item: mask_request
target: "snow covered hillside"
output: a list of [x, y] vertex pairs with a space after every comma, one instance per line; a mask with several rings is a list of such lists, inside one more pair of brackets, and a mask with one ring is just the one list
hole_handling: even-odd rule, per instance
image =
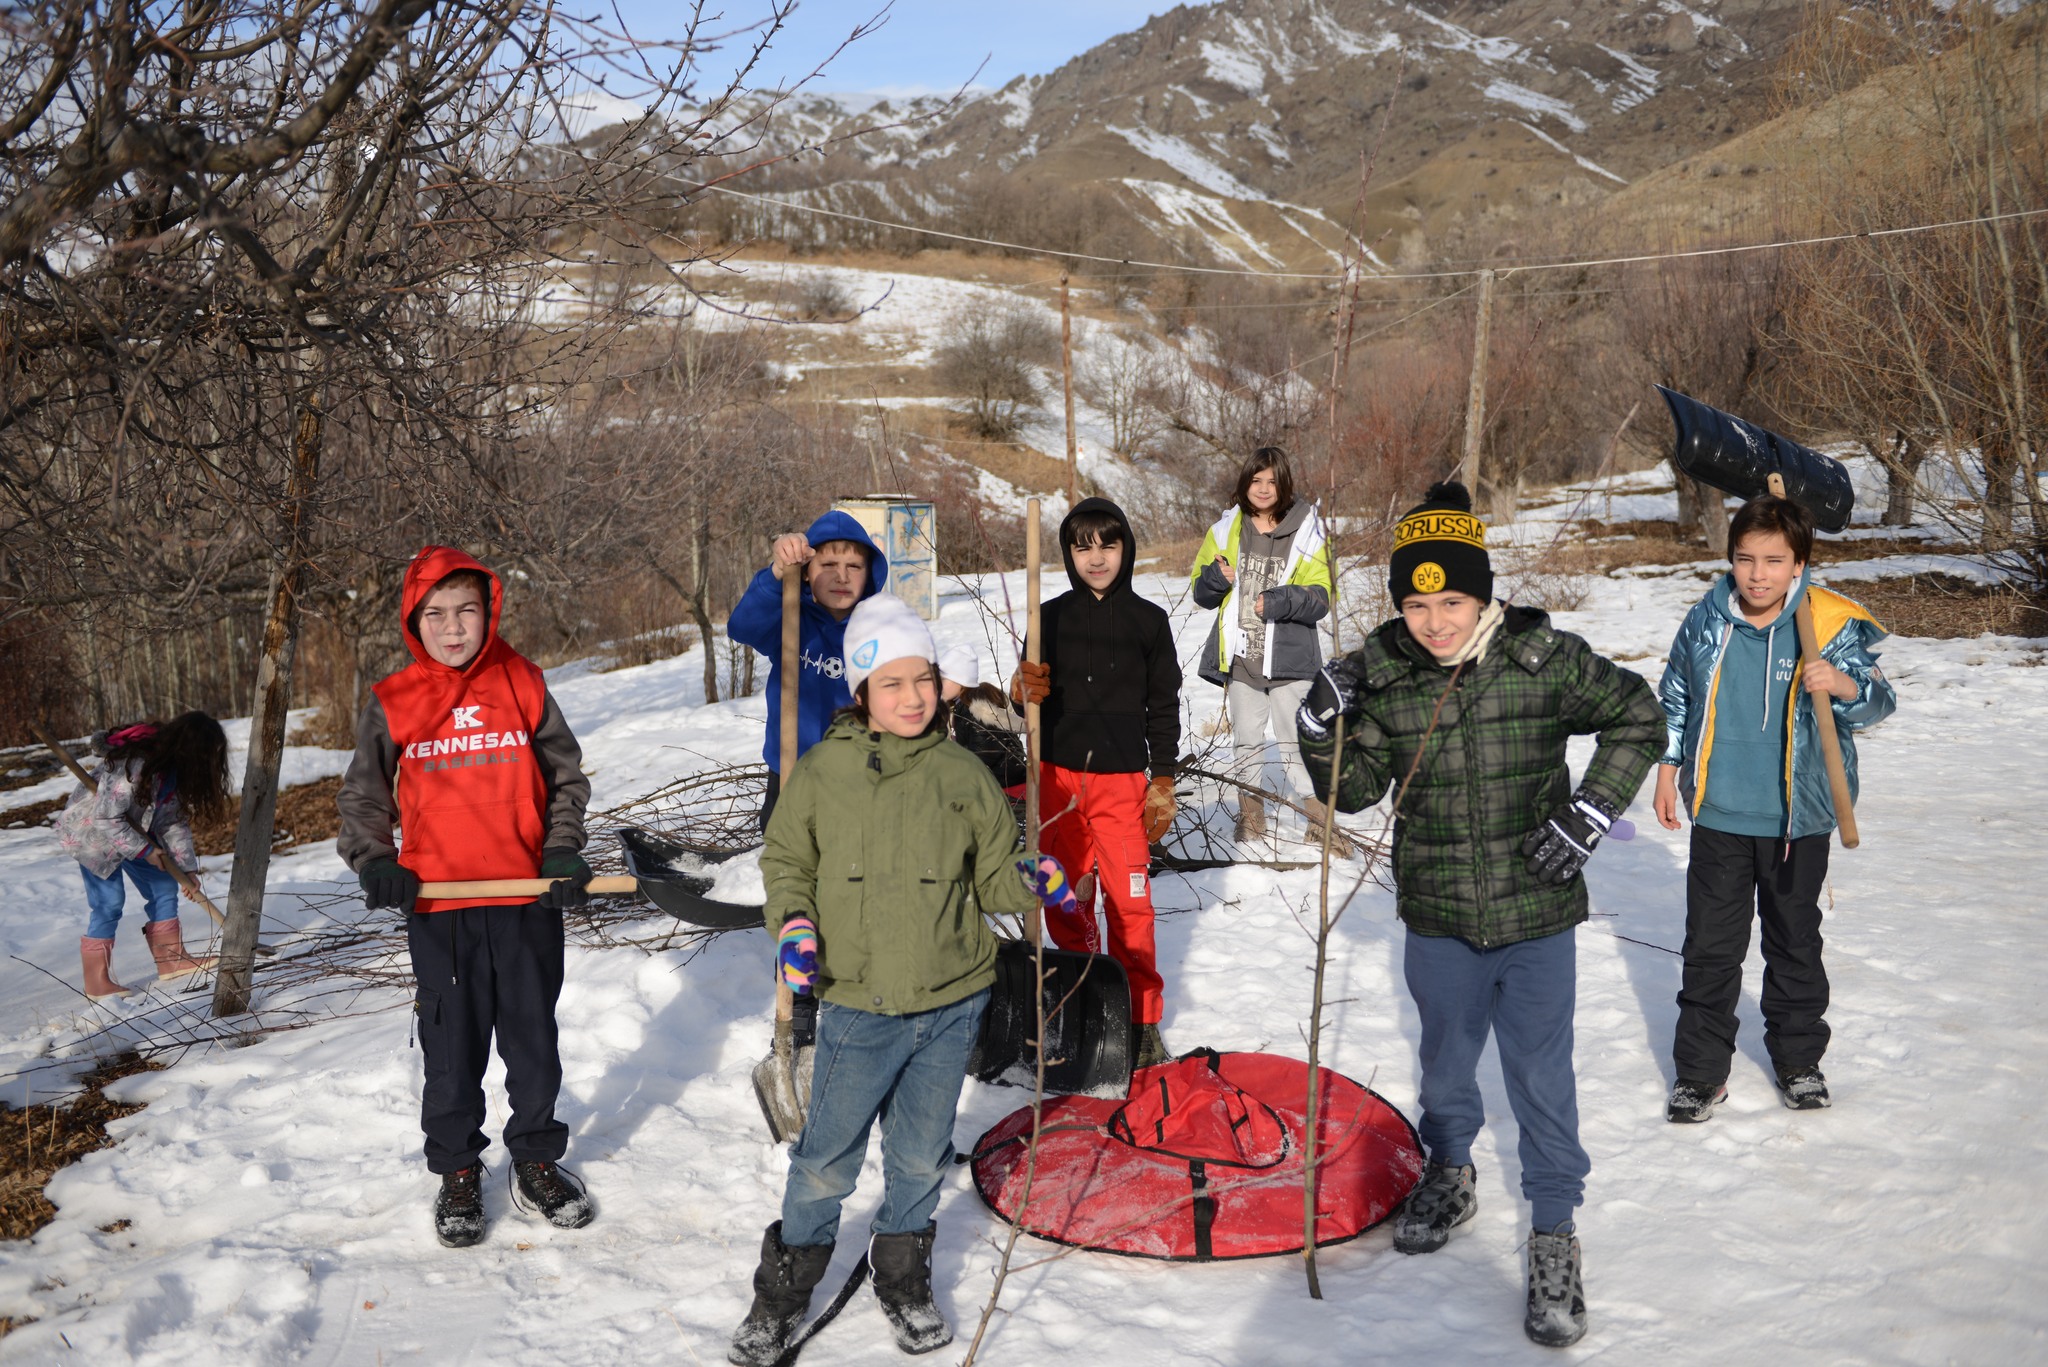
[[[1795, 1114], [1778, 1106], [1762, 1050], [1753, 953], [1730, 1101], [1698, 1128], [1664, 1123], [1683, 916], [1684, 836], [1661, 831], [1639, 797], [1634, 841], [1604, 845], [1587, 870], [1596, 915], [1579, 933], [1578, 1073], [1592, 1174], [1581, 1222], [1592, 1330], [1580, 1346], [1551, 1357], [1521, 1336], [1523, 1217], [1512, 1123], [1494, 1063], [1481, 1066], [1491, 1121], [1478, 1146], [1480, 1213], [1440, 1254], [1403, 1258], [1381, 1230], [1321, 1255], [1324, 1302], [1309, 1301], [1297, 1259], [1186, 1266], [1069, 1252], [1027, 1239], [981, 1358], [988, 1363], [1249, 1364], [1334, 1361], [1997, 1364], [2042, 1361], [2048, 1342], [2048, 1148], [2040, 1123], [2047, 856], [2036, 829], [2047, 794], [2048, 657], [2040, 641], [1893, 639], [1882, 662], [1901, 694], [1898, 715], [1863, 740], [1863, 849], [1835, 852], [1826, 899], [1835, 1109]], [[625, 946], [572, 952], [560, 1011], [570, 1154], [600, 1209], [590, 1228], [564, 1232], [513, 1213], [499, 1172], [486, 1188], [493, 1228], [481, 1248], [454, 1253], [434, 1243], [416, 1117], [420, 1064], [400, 986], [304, 1005], [313, 1023], [238, 1048], [208, 1047], [111, 1089], [147, 1108], [114, 1125], [119, 1141], [51, 1182], [59, 1218], [29, 1243], [0, 1244], [0, 1316], [35, 1318], [0, 1341], [0, 1363], [282, 1364], [717, 1362], [745, 1308], [760, 1229], [776, 1216], [786, 1157], [767, 1141], [747, 1076], [769, 1041], [770, 947], [761, 932], [737, 932], [692, 957]], [[1295, 917], [1315, 896], [1316, 874], [1241, 868], [1158, 880], [1168, 1043], [1300, 1053], [1313, 947]], [[53, 1090], [88, 1033], [171, 1029], [175, 1002], [87, 1008], [71, 991], [84, 903], [74, 865], [42, 830], [0, 830], [0, 1097]], [[552, 684], [585, 746], [600, 809], [690, 773], [758, 755], [762, 698], [703, 706], [695, 653], [618, 673], [557, 670]], [[1414, 1115], [1416, 1017], [1403, 986], [1391, 896], [1366, 882], [1337, 931], [1326, 1059]], [[1654, 679], [1679, 618], [1707, 581], [1684, 566], [1588, 580], [1582, 608], [1558, 620]], [[935, 1291], [957, 1326], [969, 1330], [989, 1290], [997, 1225], [958, 1170], [940, 1204]], [[297, 849], [273, 867], [266, 936], [285, 949], [349, 881], [330, 844]], [[986, 671], [1011, 667], [1002, 588], [994, 578], [945, 583], [940, 640], [976, 644]], [[887, 1365], [901, 1359], [866, 1292], [809, 1349], [807, 1362]], [[1207, 631], [1174, 564], [1138, 577], [1139, 590], [1173, 606], [1184, 663]], [[955, 1134], [962, 1148], [1027, 1097], [969, 1083]], [[872, 1153], [827, 1288], [843, 1279], [880, 1186]], [[1671, 494], [1624, 476], [1610, 517], [1671, 517]], [[1191, 736], [1215, 724], [1221, 696], [1189, 672], [1184, 717]], [[132, 900], [115, 971], [148, 982]], [[1515, 539], [1546, 538], [1563, 506], [1523, 517]]]

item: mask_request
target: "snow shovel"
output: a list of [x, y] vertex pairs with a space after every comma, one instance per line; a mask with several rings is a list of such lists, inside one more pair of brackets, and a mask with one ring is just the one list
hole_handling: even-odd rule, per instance
[[[167, 849], [136, 824], [131, 814], [126, 819], [129, 826], [146, 841], [157, 847], [164, 861], [162, 867], [169, 872], [185, 894], [207, 912], [219, 930], [226, 932], [225, 916], [204, 892], [196, 876], [178, 865]], [[39, 722], [31, 721], [28, 726], [38, 739], [58, 757], [89, 793], [98, 794], [97, 783], [60, 742], [50, 735]], [[272, 956], [277, 952], [273, 947], [259, 944], [254, 948], [257, 955]]]
[[[752, 1075], [756, 1095], [774, 1142], [792, 1142], [802, 1130], [810, 1096], [817, 1005], [815, 996], [806, 995], [800, 1003], [778, 972], [775, 1003], [775, 1023], [771, 1051], [756, 1066]], [[797, 756], [801, 571], [790, 565], [783, 578], [780, 721], [778, 768], [781, 782], [786, 788]]]
[[[1109, 955], [1044, 948], [1043, 910], [1034, 906], [1026, 922], [1026, 940], [1004, 939], [998, 946], [997, 979], [967, 1071], [980, 1081], [1035, 1086], [1042, 1056], [1046, 1092], [1123, 1095], [1131, 1075], [1130, 995], [1126, 970]], [[1040, 620], [1040, 504], [1030, 498], [1026, 514], [1026, 574], [1027, 620], [1025, 661], [1042, 663]], [[1027, 865], [1036, 866], [1040, 845], [1040, 706], [1026, 703], [1027, 762], [1025, 839]], [[1042, 1048], [1038, 1039], [1041, 1010], [1045, 1021]]]
[[[1768, 493], [1799, 503], [1812, 516], [1819, 530], [1837, 532], [1849, 525], [1855, 490], [1844, 465], [1818, 452], [1659, 385], [1677, 427], [1672, 462], [1685, 475], [1744, 500]], [[1812, 706], [1843, 848], [1857, 849], [1860, 838], [1831, 705]], [[1809, 599], [1803, 594], [1795, 616], [1803, 660], [1822, 659]]]
[[628, 872], [638, 881], [639, 891], [659, 908], [690, 925], [717, 930], [755, 928], [763, 926], [763, 904], [718, 901], [706, 896], [716, 882], [711, 868], [747, 850], [703, 854], [633, 826], [617, 830]]

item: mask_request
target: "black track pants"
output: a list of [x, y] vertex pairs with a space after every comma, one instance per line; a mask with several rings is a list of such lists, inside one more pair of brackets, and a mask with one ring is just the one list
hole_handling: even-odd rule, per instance
[[429, 1170], [444, 1175], [473, 1165], [486, 1147], [483, 1080], [493, 1037], [504, 1065], [510, 1113], [502, 1139], [513, 1160], [559, 1160], [566, 1152], [568, 1129], [553, 1114], [562, 1079], [555, 1011], [564, 976], [564, 937], [561, 913], [529, 905], [475, 907], [408, 916], [408, 944], [417, 987], [418, 1032], [425, 1063], [421, 1118]]
[[1734, 835], [1694, 825], [1687, 879], [1687, 917], [1674, 1060], [1680, 1080], [1719, 1085], [1728, 1078], [1737, 1034], [1736, 1010], [1753, 915], [1760, 920], [1765, 964], [1760, 998], [1768, 1054], [1778, 1072], [1819, 1064], [1831, 1036], [1825, 1018], [1830, 988], [1822, 961], [1820, 896], [1828, 869], [1829, 834], [1794, 839], [1789, 845], [1781, 838]]

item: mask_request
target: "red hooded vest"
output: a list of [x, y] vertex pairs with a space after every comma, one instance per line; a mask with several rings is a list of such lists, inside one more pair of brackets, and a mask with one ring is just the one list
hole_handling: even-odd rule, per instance
[[[466, 553], [448, 547], [427, 546], [410, 563], [402, 588], [403, 635], [415, 662], [373, 687], [400, 755], [394, 785], [401, 835], [400, 863], [426, 882], [538, 877], [546, 829], [547, 787], [530, 743], [546, 704], [543, 673], [498, 636], [503, 596], [498, 578]], [[434, 661], [412, 626], [415, 611], [441, 579], [459, 570], [481, 571], [490, 583], [489, 637], [467, 669], [456, 669]], [[507, 902], [499, 898], [419, 899], [422, 913]]]

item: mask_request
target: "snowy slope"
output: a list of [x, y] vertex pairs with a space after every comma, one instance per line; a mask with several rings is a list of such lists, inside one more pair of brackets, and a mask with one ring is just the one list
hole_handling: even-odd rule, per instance
[[[1828, 891], [1835, 1110], [1795, 1115], [1777, 1106], [1762, 1055], [1752, 963], [1731, 1100], [1707, 1126], [1681, 1129], [1661, 1120], [1682, 928], [1683, 837], [1659, 830], [1640, 799], [1635, 841], [1605, 846], [1588, 870], [1596, 916], [1579, 934], [1581, 1112], [1595, 1166], [1582, 1219], [1593, 1330], [1580, 1348], [1549, 1356], [1519, 1335], [1522, 1221], [1513, 1132], [1494, 1063], [1483, 1068], [1493, 1125], [1479, 1141], [1480, 1215], [1439, 1255], [1403, 1258], [1380, 1231], [1322, 1254], [1324, 1302], [1308, 1301], [1296, 1259], [1192, 1267], [1069, 1253], [1027, 1239], [981, 1360], [991, 1363], [1246, 1364], [1332, 1361], [1708, 1363], [2013, 1363], [2041, 1360], [2048, 1322], [2048, 1169], [2039, 1120], [2039, 1060], [2048, 1053], [2037, 966], [2047, 943], [2036, 890], [2048, 877], [2034, 816], [2048, 796], [2039, 738], [2048, 700], [2040, 641], [1893, 641], [1884, 661], [1902, 696], [1899, 715], [1864, 741], [1863, 849], [1836, 853]], [[561, 1009], [571, 1154], [601, 1209], [591, 1228], [565, 1233], [517, 1216], [493, 1186], [489, 1241], [461, 1254], [434, 1245], [414, 1115], [420, 1069], [400, 989], [377, 989], [348, 1004], [353, 1014], [236, 1049], [208, 1049], [115, 1088], [148, 1108], [115, 1126], [123, 1143], [64, 1172], [50, 1187], [60, 1218], [29, 1244], [0, 1245], [0, 1315], [38, 1317], [0, 1342], [0, 1363], [714, 1363], [744, 1308], [759, 1229], [775, 1216], [785, 1158], [766, 1141], [746, 1077], [769, 1037], [767, 943], [736, 932], [692, 958], [621, 948], [573, 953]], [[1299, 1052], [1312, 949], [1291, 915], [1314, 897], [1315, 875], [1238, 869], [1159, 881], [1169, 1042]], [[674, 776], [758, 753], [761, 699], [699, 706], [700, 663], [687, 656], [611, 675], [560, 670], [554, 685], [591, 758], [598, 808], [617, 804]], [[73, 869], [45, 832], [0, 831], [0, 1059], [0, 1096], [17, 1096], [26, 1058], [49, 1060], [108, 1013], [58, 1001], [35, 964], [73, 981], [81, 902]], [[1400, 937], [1388, 895], [1367, 883], [1340, 926], [1334, 964], [1332, 1062], [1414, 1113], [1416, 1019], [1400, 981]], [[1705, 583], [1686, 569], [1591, 582], [1585, 608], [1559, 620], [1654, 678], [1677, 620]], [[937, 1296], [964, 1329], [986, 1296], [998, 1227], [957, 1174], [939, 1210]], [[994, 578], [947, 587], [940, 637], [978, 643], [988, 669], [1010, 665]], [[806, 1356], [817, 1363], [897, 1363], [884, 1320], [865, 1293]], [[1025, 1097], [970, 1083], [956, 1134], [963, 1146]], [[1174, 605], [1184, 661], [1206, 630], [1172, 573], [1140, 576], [1141, 590]], [[330, 845], [282, 859], [273, 886], [313, 889], [341, 876]], [[843, 1277], [880, 1189], [872, 1153], [829, 1285]], [[1616, 513], [1668, 516], [1669, 495], [1622, 481]], [[1213, 722], [1220, 695], [1191, 677], [1184, 696], [1191, 730]], [[312, 914], [281, 890], [268, 911], [284, 927]], [[116, 966], [141, 975], [132, 926]]]

